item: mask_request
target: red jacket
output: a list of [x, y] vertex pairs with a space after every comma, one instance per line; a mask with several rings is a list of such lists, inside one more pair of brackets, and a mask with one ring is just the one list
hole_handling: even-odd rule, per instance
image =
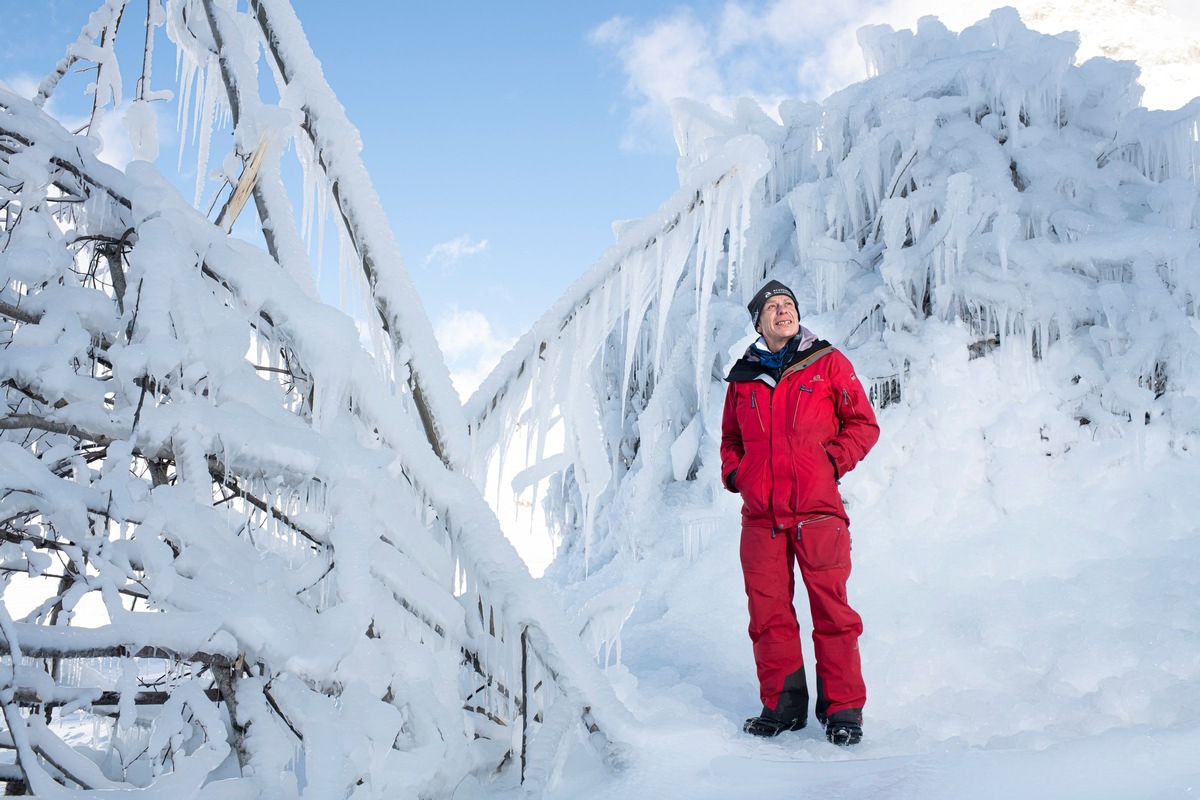
[[879, 438], [879, 428], [867, 396], [847, 358], [827, 342], [817, 340], [803, 351], [786, 354], [781, 376], [775, 383], [775, 371], [759, 363], [753, 345], [731, 371], [723, 414], [721, 451], [723, 480], [726, 487], [743, 495], [743, 524], [785, 528], [814, 515], [833, 514], [849, 521], [836, 482], [862, 459]]

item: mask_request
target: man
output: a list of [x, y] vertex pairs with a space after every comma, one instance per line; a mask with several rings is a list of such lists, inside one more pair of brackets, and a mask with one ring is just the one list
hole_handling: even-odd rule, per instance
[[740, 554], [750, 614], [749, 630], [759, 679], [763, 713], [746, 721], [745, 732], [768, 737], [806, 726], [809, 697], [793, 600], [795, 582], [792, 559], [798, 563], [812, 613], [816, 669], [816, 715], [831, 742], [846, 746], [861, 741], [865, 693], [857, 642], [862, 630], [861, 617], [848, 605], [846, 587], [851, 568], [849, 522], [837, 482], [862, 459], [878, 439], [879, 431], [872, 407], [847, 357], [800, 325], [796, 298], [788, 287], [772, 279], [755, 294], [748, 307], [758, 339], [730, 371], [723, 415], [721, 451], [723, 480], [727, 489], [743, 496]]

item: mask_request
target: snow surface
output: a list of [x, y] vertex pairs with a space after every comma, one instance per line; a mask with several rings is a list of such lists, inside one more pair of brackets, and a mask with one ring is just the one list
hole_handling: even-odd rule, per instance
[[[198, 4], [168, 3], [164, 19], [180, 52], [183, 118], [199, 128], [201, 174], [220, 123], [235, 124], [228, 177], [271, 128], [307, 160], [300, 192], [286, 185], [277, 144], [266, 162], [259, 223], [276, 237], [268, 248], [227, 236], [144, 161], [118, 172], [95, 161], [96, 139], [73, 136], [2, 86], [4, 234], [0, 376], [8, 393], [0, 455], [3, 584], [0, 748], [15, 750], [40, 795], [259, 798], [957, 797], [1184, 798], [1200, 794], [1200, 312], [1199, 105], [1146, 113], [1132, 64], [1101, 60], [1076, 64], [1074, 39], [1031, 33], [1010, 8], [956, 34], [929, 17], [913, 32], [865, 27], [859, 37], [876, 77], [815, 104], [784, 102], [776, 121], [748, 102], [728, 117], [686, 100], [675, 105], [681, 187], [651, 218], [619, 227], [617, 244], [520, 341], [461, 409], [356, 152], [357, 140], [285, 2], [264, 0], [289, 69], [266, 62], [282, 85], [278, 105], [256, 98], [261, 36], [253, 19], [222, 2], [211, 7], [231, 73], [219, 74]], [[797, 290], [805, 325], [843, 347], [872, 391], [884, 437], [843, 485], [855, 537], [851, 598], [865, 619], [866, 740], [852, 750], [830, 746], [814, 727], [765, 742], [739, 732], [757, 697], [737, 555], [738, 499], [720, 489], [716, 454], [723, 372], [751, 338], [743, 301], [769, 274]], [[302, 241], [313, 217], [336, 205], [346, 220], [344, 268], [381, 253], [382, 284], [359, 288], [393, 310], [367, 349], [353, 320], [316, 299]], [[71, 659], [61, 673], [22, 652], [144, 646], [246, 662], [232, 712], [204, 696], [211, 677], [187, 659]], [[409, 364], [433, 383], [427, 400], [449, 447], [439, 458], [410, 396]], [[115, 236], [135, 231], [121, 277], [84, 236]], [[67, 703], [50, 724], [15, 709], [18, 690]], [[174, 691], [155, 714], [136, 708], [131, 695], [163, 676]], [[263, 513], [213, 491], [230, 479], [283, 515]], [[115, 720], [87, 713], [100, 687], [120, 694]], [[72, 51], [81, 52], [122, 3], [109, 0]], [[517, 552], [556, 556], [535, 582]], [[145, 114], [130, 121], [140, 150], [156, 143]], [[33, 608], [12, 596], [34, 580], [42, 592]], [[153, 476], [149, 458], [169, 452], [171, 475]], [[104, 444], [105, 460], [89, 462], [79, 439]], [[253, 92], [227, 106], [219, 95], [232, 84]], [[97, 791], [59, 788], [58, 771]], [[70, 191], [90, 198], [69, 214]], [[517, 689], [532, 702], [521, 721]]]

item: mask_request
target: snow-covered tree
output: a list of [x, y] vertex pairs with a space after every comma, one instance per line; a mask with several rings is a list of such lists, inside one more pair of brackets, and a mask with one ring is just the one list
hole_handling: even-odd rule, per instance
[[[156, 103], [172, 93], [151, 90], [154, 39], [164, 25], [181, 62], [181, 120], [199, 120], [199, 183], [192, 203], [146, 159], [119, 171], [97, 159], [96, 119], [121, 101], [121, 67], [114, 41], [128, 2], [108, 0], [32, 99], [0, 86], [0, 507], [0, 699], [4, 720], [0, 776], [12, 790], [46, 796], [69, 790], [144, 790], [158, 797], [446, 797], [463, 784], [490, 780], [544, 787], [575, 741], [604, 756], [628, 730], [626, 713], [562, 614], [531, 579], [475, 486], [462, 474], [467, 432], [435, 339], [358, 154], [358, 137], [325, 80], [287, 1], [253, 0], [245, 10], [221, 0], [148, 1], [136, 108], [126, 114], [136, 155], [154, 158]], [[319, 299], [304, 232], [324, 207], [334, 212], [347, 280], [357, 280], [368, 312], [359, 323]], [[39, 109], [80, 62], [93, 65], [91, 123], [73, 134]], [[205, 209], [201, 196], [215, 125], [230, 121], [234, 151], [222, 161], [227, 188]], [[261, 99], [259, 68], [275, 77], [279, 102]], [[298, 154], [303, 170], [284, 170], [287, 153]]]

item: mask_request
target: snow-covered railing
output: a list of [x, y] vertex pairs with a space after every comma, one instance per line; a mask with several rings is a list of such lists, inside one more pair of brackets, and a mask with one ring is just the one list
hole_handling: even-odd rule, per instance
[[[589, 559], [598, 509], [639, 447], [652, 443], [648, 430], [631, 427], [661, 383], [671, 384], [663, 396], [680, 397], [693, 411], [681, 417], [662, 416], [663, 446], [669, 446], [691, 423], [717, 363], [725, 357], [708, 338], [690, 333], [680, 338], [679, 324], [707, 326], [710, 319], [729, 310], [721, 298], [740, 297], [761, 277], [766, 267], [741, 237], [767, 164], [767, 152], [758, 138], [740, 138], [692, 172], [685, 184], [655, 215], [620, 231], [615, 245], [556, 302], [502, 360], [465, 405], [479, 483], [487, 484], [488, 463], [508, 450], [519, 419], [524, 419], [534, 433], [526, 444], [532, 472], [539, 472], [538, 464], [557, 463], [553, 505], [564, 511], [563, 500], [573, 506], [584, 570]], [[565, 424], [562, 455], [547, 444], [548, 432], [560, 414]], [[695, 456], [694, 452], [680, 456], [688, 473]], [[619, 408], [610, 418], [603, 409], [611, 402]], [[687, 438], [700, 430], [698, 417]]]

